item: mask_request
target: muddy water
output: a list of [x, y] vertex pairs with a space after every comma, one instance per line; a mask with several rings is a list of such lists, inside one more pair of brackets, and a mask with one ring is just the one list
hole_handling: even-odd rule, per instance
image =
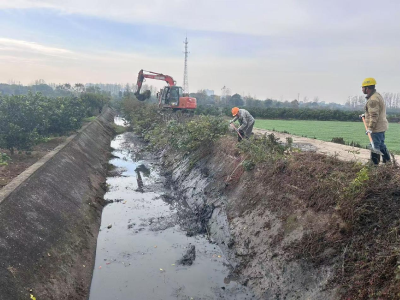
[[[90, 300], [104, 300], [191, 299], [251, 299], [252, 295], [246, 288], [229, 279], [230, 268], [219, 248], [208, 241], [204, 235], [188, 237], [185, 231], [180, 227], [182, 215], [179, 211], [185, 209], [185, 205], [172, 197], [170, 191], [163, 186], [165, 179], [160, 175], [158, 161], [144, 151], [142, 143], [131, 132], [116, 136], [112, 143], [114, 158], [109, 162], [117, 167], [115, 171], [118, 175], [107, 179], [109, 190], [105, 196], [106, 200], [114, 201], [104, 208], [100, 233], [98, 238], [95, 268], [90, 293]], [[196, 257], [191, 266], [180, 265], [178, 262], [192, 245], [195, 246]]]

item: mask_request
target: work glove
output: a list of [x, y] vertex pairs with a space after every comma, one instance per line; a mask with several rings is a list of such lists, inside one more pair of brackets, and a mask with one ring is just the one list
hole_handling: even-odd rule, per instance
[[372, 134], [372, 130], [368, 129], [366, 132], [366, 136], [367, 135], [369, 134], [367, 133]]

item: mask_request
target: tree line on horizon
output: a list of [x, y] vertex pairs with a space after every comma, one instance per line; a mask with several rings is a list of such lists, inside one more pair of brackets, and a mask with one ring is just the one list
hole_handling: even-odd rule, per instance
[[[273, 99], [266, 99], [264, 100], [256, 99], [250, 96], [243, 96], [239, 94], [229, 95], [222, 97], [214, 95], [209, 97], [205, 91], [206, 90], [200, 90], [196, 93], [190, 93], [190, 96], [196, 98], [199, 105], [221, 106], [219, 107], [228, 106], [248, 107], [261, 108], [281, 108], [304, 109], [331, 110], [349, 110], [356, 111], [363, 110], [366, 102], [365, 96], [350, 96], [344, 105], [342, 104], [332, 102], [328, 103], [321, 101], [316, 97], [310, 102], [306, 96], [301, 102], [297, 99], [290, 101], [280, 101]], [[400, 93], [387, 93], [385, 92], [381, 94], [384, 98], [387, 109], [390, 112], [400, 112]]]
[[[305, 97], [301, 100], [297, 99], [281, 101], [269, 98], [265, 99], [258, 99], [250, 95], [244, 96], [237, 93], [232, 95], [229, 93], [223, 96], [213, 95], [207, 95], [205, 88], [194, 93], [190, 93], [190, 96], [196, 98], [199, 105], [231, 106], [265, 108], [289, 108], [298, 109], [302, 108], [315, 109], [340, 110], [363, 110], [366, 100], [363, 95], [349, 96], [344, 104], [332, 102], [328, 103], [320, 101], [319, 97], [314, 97], [312, 100]], [[33, 84], [24, 86], [16, 83], [0, 83], [0, 95], [25, 95], [32, 91], [34, 93], [39, 92], [46, 96], [64, 96], [72, 94], [78, 94], [84, 91], [106, 93], [115, 98], [121, 98], [133, 93], [136, 89], [136, 84], [106, 84], [100, 83], [96, 84], [90, 83], [83, 84], [79, 83], [72, 85], [68, 83], [62, 84], [56, 84], [52, 83], [46, 84], [44, 80], [36, 80]], [[382, 94], [388, 111], [396, 112], [400, 111], [400, 93], [383, 92]], [[151, 90], [151, 96], [149, 102], [157, 102], [156, 95], [158, 89], [152, 85], [144, 84], [141, 90]]]
[[[268, 108], [250, 107], [245, 108], [256, 118], [265, 119], [288, 120], [306, 120], [329, 121], [340, 121], [359, 122], [359, 115], [364, 112], [361, 110], [341, 110], [337, 109], [335, 110], [321, 109], [299, 108], [272, 107]], [[195, 113], [199, 115], [215, 115], [213, 116], [222, 115], [231, 117], [231, 106], [222, 106], [224, 107], [205, 105], [198, 105]], [[388, 121], [392, 123], [400, 123], [400, 113], [389, 113], [387, 116]]]

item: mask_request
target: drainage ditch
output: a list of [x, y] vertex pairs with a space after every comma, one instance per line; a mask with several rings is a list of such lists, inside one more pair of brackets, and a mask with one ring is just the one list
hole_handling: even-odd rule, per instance
[[[100, 232], [98, 236], [96, 258], [90, 293], [90, 300], [129, 299], [239, 299], [252, 299], [253, 295], [248, 288], [237, 283], [231, 273], [231, 268], [219, 247], [208, 240], [202, 224], [197, 224], [197, 219], [185, 201], [176, 196], [168, 187], [166, 178], [162, 175], [160, 160], [147, 151], [140, 138], [128, 132], [115, 137], [111, 144], [113, 151], [113, 158], [109, 161], [114, 167], [107, 179], [108, 190], [104, 199], [110, 203], [103, 210]], [[116, 124], [121, 124], [122, 120], [116, 119]]]

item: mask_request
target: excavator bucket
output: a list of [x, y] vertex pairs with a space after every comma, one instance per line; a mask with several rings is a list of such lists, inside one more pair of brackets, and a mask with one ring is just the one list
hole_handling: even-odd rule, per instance
[[150, 98], [151, 94], [151, 92], [152, 91], [149, 90], [145, 91], [145, 92], [141, 94], [135, 93], [136, 98], [140, 101], [144, 101]]

